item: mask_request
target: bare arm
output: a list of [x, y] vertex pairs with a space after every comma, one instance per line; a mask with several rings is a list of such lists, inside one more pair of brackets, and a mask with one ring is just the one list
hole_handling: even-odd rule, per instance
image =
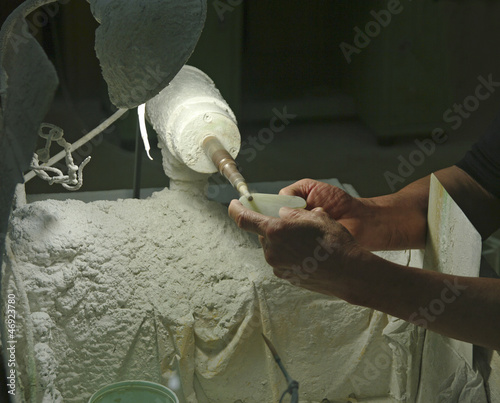
[[500, 280], [482, 278], [462, 277], [397, 265], [372, 254], [361, 259], [362, 263], [350, 265], [346, 279], [350, 291], [347, 301], [354, 304], [364, 306], [384, 312], [449, 337], [465, 341], [493, 349], [500, 349]]
[[259, 234], [266, 258], [277, 276], [309, 290], [341, 298], [353, 304], [369, 307], [414, 323], [447, 336], [495, 349], [500, 349], [500, 293], [500, 280], [460, 277], [398, 265], [380, 258], [360, 246], [346, 229], [320, 208], [311, 211], [282, 209], [281, 219], [264, 216], [246, 209], [237, 201], [232, 201], [229, 212], [240, 228]]
[[[349, 230], [359, 244], [369, 250], [393, 250], [425, 247], [427, 227], [427, 209], [429, 193], [430, 175], [410, 184], [394, 194], [370, 198], [353, 198], [338, 188], [327, 184], [308, 179], [302, 180], [284, 189], [280, 193], [304, 197], [307, 201], [309, 209], [321, 207], [333, 218]], [[439, 180], [475, 226], [484, 239], [500, 227], [500, 200], [491, 195], [466, 173], [456, 166], [452, 166], [434, 173]]]
[[[402, 266], [385, 260], [367, 251], [381, 249], [424, 248], [427, 229], [427, 211], [430, 176], [410, 184], [395, 194], [372, 198], [353, 198], [337, 188], [311, 180], [304, 180], [284, 189], [282, 193], [299, 195], [307, 199], [309, 211], [284, 209], [281, 219], [266, 217], [248, 210], [236, 201], [231, 204], [229, 213], [241, 228], [259, 234], [266, 258], [276, 275], [306, 289], [341, 298], [351, 303], [375, 309], [411, 322], [447, 336], [495, 349], [500, 349], [500, 290], [500, 280], [456, 276]], [[434, 173], [484, 238], [500, 227], [500, 200], [491, 195], [467, 174], [455, 165]], [[316, 260], [311, 272], [311, 257]], [[307, 268], [303, 263], [309, 261]]]
[[[425, 244], [427, 211], [429, 193], [430, 175], [412, 183], [394, 194], [363, 200], [378, 207], [380, 214], [375, 217], [377, 223], [390, 222], [389, 226], [388, 249], [415, 248], [423, 248]], [[443, 186], [469, 219], [484, 239], [491, 235], [494, 231], [500, 227], [500, 200], [489, 193], [465, 172], [456, 166], [452, 166], [436, 172], [435, 174]], [[371, 238], [374, 234], [366, 235]]]
[[[351, 290], [356, 290], [352, 297], [353, 303], [373, 308], [412, 322], [447, 336], [495, 349], [500, 349], [500, 321], [492, 318], [500, 318], [500, 280], [480, 278], [462, 277], [400, 266], [376, 257], [369, 257], [371, 271], [367, 267], [352, 265], [350, 275], [353, 282]], [[500, 200], [489, 193], [464, 171], [454, 165], [434, 173], [440, 182], [454, 200], [460, 207], [484, 239], [500, 227]], [[410, 247], [424, 247], [426, 229], [422, 222], [427, 210], [430, 177], [426, 177], [409, 185], [393, 195], [374, 198], [375, 202], [388, 198], [391, 203], [408, 211], [408, 225], [401, 224], [397, 226]], [[356, 270], [363, 271], [363, 279], [356, 279]]]
[[354, 198], [337, 187], [309, 179], [303, 179], [283, 189], [280, 194], [296, 195], [306, 199], [309, 210], [320, 207], [349, 231], [360, 245], [369, 250], [393, 250], [424, 247], [427, 224], [427, 208], [430, 178], [428, 177], [414, 182], [395, 194], [371, 198]]
[[358, 236], [361, 245], [370, 250], [379, 250], [420, 249], [425, 247], [427, 227], [427, 214], [430, 180], [430, 175], [410, 184], [396, 193], [372, 198], [361, 199], [370, 215], [370, 219], [366, 220]]

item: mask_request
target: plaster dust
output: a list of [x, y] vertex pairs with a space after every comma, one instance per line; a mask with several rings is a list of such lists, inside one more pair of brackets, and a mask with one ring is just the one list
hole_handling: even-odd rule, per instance
[[100, 24], [96, 31], [95, 50], [100, 62], [103, 77], [106, 81], [111, 102], [119, 108], [131, 109], [145, 102], [155, 96], [165, 88], [190, 57], [202, 32], [206, 18], [207, 2], [203, 0], [185, 0], [181, 2], [172, 0], [138, 0], [129, 2], [102, 0], [89, 0], [91, 10], [95, 18]]
[[[185, 65], [166, 88], [146, 103], [147, 116], [158, 136], [159, 143], [162, 149], [165, 170], [169, 178], [176, 180], [190, 180], [185, 175], [186, 170], [193, 172], [210, 174], [218, 171], [202, 146], [203, 140], [209, 135], [216, 137], [233, 158], [237, 157], [241, 144], [241, 140], [235, 115], [216, 87], [213, 81], [202, 71], [192, 66]], [[168, 168], [171, 157], [177, 160], [174, 169]], [[181, 165], [185, 169], [178, 169]]]
[[[420, 329], [386, 315], [301, 289], [275, 277], [265, 261], [256, 239], [237, 228], [227, 215], [226, 208], [194, 192], [166, 189], [145, 200], [126, 200], [85, 203], [73, 200], [36, 202], [16, 209], [11, 217], [9, 237], [9, 257], [4, 267], [4, 293], [13, 292], [21, 301], [25, 294], [30, 304], [18, 304], [18, 352], [18, 366], [25, 401], [84, 402], [101, 387], [120, 380], [141, 379], [168, 385], [174, 375], [180, 376], [181, 388], [176, 391], [182, 402], [276, 402], [286, 386], [282, 375], [266, 348], [261, 337], [262, 331], [273, 341], [290, 373], [300, 384], [301, 402], [344, 401], [351, 395], [362, 401], [410, 401], [418, 379]], [[37, 397], [29, 396], [30, 360], [35, 357], [38, 390]]]

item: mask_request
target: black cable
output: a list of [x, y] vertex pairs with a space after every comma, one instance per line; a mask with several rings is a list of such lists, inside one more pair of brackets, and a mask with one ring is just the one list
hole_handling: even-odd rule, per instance
[[135, 153], [134, 173], [133, 184], [133, 198], [137, 199], [141, 199], [140, 191], [141, 193], [141, 183], [142, 161], [142, 142], [138, 119], [136, 119], [136, 130]]
[[289, 391], [287, 388], [283, 393], [280, 398], [279, 403], [283, 403], [282, 402], [284, 398], [289, 392]]

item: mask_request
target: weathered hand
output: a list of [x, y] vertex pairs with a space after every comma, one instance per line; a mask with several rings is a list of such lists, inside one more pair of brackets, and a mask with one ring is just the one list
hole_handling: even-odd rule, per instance
[[303, 198], [307, 201], [307, 209], [310, 210], [320, 207], [332, 218], [345, 227], [362, 246], [369, 246], [372, 240], [367, 236], [363, 236], [363, 232], [367, 233], [366, 222], [365, 218], [370, 215], [370, 210], [373, 206], [368, 200], [355, 198], [351, 196], [341, 189], [337, 187], [321, 182], [309, 179], [303, 179], [281, 190], [279, 194], [299, 196]]
[[333, 218], [337, 220], [348, 213], [356, 202], [354, 198], [341, 189], [332, 185], [314, 180], [310, 179], [303, 179], [289, 186], [282, 189], [279, 193], [285, 195], [290, 195], [299, 196], [306, 199], [309, 211], [317, 207], [321, 207]]
[[280, 218], [268, 217], [245, 208], [239, 201], [233, 200], [229, 208], [229, 214], [241, 229], [258, 234], [263, 248], [266, 260], [274, 269], [275, 275], [289, 281], [293, 284], [314, 291], [329, 295], [343, 296], [348, 291], [342, 286], [342, 282], [338, 280], [348, 268], [358, 257], [367, 252], [360, 247], [349, 232], [341, 225], [333, 219], [321, 208], [316, 208], [311, 211], [282, 208], [280, 212]]
[[[339, 189], [311, 180], [303, 180], [285, 189], [280, 193], [301, 196], [307, 200], [309, 210], [280, 209], [280, 218], [267, 217], [246, 209], [237, 200], [231, 203], [229, 212], [240, 228], [259, 234], [267, 262], [273, 267], [276, 275], [307, 289], [341, 298], [352, 304], [368, 307], [405, 320], [415, 321], [415, 313], [421, 313], [435, 302], [443, 300], [443, 290], [449, 290], [451, 286], [462, 291], [433, 319], [419, 324], [441, 334], [494, 349], [499, 349], [500, 326], [491, 326], [490, 319], [500, 314], [499, 282], [492, 279], [457, 276], [400, 265], [383, 259], [365, 249], [420, 247], [425, 244], [425, 239], [429, 181], [427, 177], [409, 185], [395, 194], [367, 199], [353, 199]], [[477, 186], [470, 184], [464, 187], [455, 179], [464, 179], [456, 167], [438, 172], [442, 181], [460, 197], [472, 197]], [[498, 203], [482, 197], [485, 209], [490, 212]]]

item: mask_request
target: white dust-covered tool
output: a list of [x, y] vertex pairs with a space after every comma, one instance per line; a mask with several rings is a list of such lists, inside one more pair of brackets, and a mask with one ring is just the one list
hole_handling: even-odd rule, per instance
[[[207, 174], [213, 173], [218, 171], [225, 176], [239, 193], [249, 199], [253, 198], [250, 194], [245, 180], [239, 171], [234, 160], [240, 150], [241, 140], [235, 116], [231, 109], [215, 86], [213, 82], [205, 73], [191, 66], [184, 66], [168, 86], [155, 97], [146, 103], [145, 112], [146, 116], [158, 134], [160, 142], [176, 160], [196, 172]], [[147, 135], [142, 134], [146, 149], [148, 150]], [[146, 127], [141, 123], [141, 128]]]

